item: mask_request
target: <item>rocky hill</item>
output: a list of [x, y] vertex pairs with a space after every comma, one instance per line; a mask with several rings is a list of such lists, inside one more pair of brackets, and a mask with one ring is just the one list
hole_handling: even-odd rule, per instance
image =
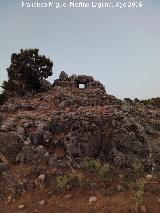
[[65, 72], [61, 72], [59, 78], [51, 85], [47, 84], [47, 91], [36, 94], [28, 94], [22, 97], [15, 97], [9, 98], [7, 102], [0, 106], [0, 113], [1, 117], [0, 124], [0, 176], [1, 180], [0, 191], [1, 194], [12, 193], [22, 193], [30, 188], [43, 185], [42, 183], [47, 176], [49, 181], [46, 184], [50, 185], [50, 173], [54, 173], [68, 168], [74, 171], [81, 168], [81, 161], [87, 157], [90, 159], [98, 159], [102, 162], [112, 164], [115, 168], [130, 171], [136, 170], [151, 173], [159, 171], [160, 165], [160, 109], [157, 107], [150, 107], [138, 102], [122, 101], [111, 95], [107, 94], [104, 87], [100, 82], [96, 81], [90, 76], [86, 76], [82, 75], [78, 76], [74, 75], [69, 77]]

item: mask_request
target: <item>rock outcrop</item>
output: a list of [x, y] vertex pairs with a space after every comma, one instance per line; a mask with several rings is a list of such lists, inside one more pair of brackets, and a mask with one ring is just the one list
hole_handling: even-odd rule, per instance
[[70, 87], [79, 88], [79, 87], [81, 84], [85, 86], [84, 87], [86, 90], [87, 88], [94, 89], [99, 89], [105, 91], [105, 89], [103, 85], [98, 81], [94, 80], [95, 79], [91, 76], [81, 75], [76, 76], [78, 75], [73, 75], [69, 77], [68, 76], [64, 71], [62, 71], [59, 77], [59, 79], [55, 80], [54, 84], [53, 85], [53, 86]]
[[[125, 101], [124, 102], [111, 95], [107, 94], [103, 85], [99, 82], [94, 80], [92, 76], [77, 75], [68, 76], [65, 72], [61, 72], [59, 79], [56, 80], [52, 86], [48, 85], [50, 89], [48, 91], [31, 96], [33, 97], [14, 98], [10, 98], [5, 104], [0, 107], [0, 111], [2, 119], [0, 134], [0, 152], [8, 159], [13, 162], [37, 165], [43, 163], [48, 166], [65, 166], [66, 159], [70, 159], [72, 163], [79, 162], [83, 157], [87, 157], [99, 158], [106, 162], [109, 162], [121, 168], [132, 168], [138, 166], [144, 170], [149, 170], [154, 167], [156, 169], [160, 169], [160, 163], [159, 159], [160, 153], [159, 149], [160, 145], [160, 113], [159, 109], [152, 110], [135, 102]], [[79, 88], [79, 84], [84, 84], [84, 88]]]

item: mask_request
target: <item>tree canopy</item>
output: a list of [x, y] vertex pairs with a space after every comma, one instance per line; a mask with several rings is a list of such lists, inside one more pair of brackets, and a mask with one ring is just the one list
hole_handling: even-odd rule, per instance
[[28, 91], [34, 90], [35, 91], [39, 91], [40, 89], [40, 81], [52, 75], [52, 71], [53, 63], [49, 58], [47, 58], [43, 55], [39, 55], [39, 49], [21, 49], [19, 53], [13, 53], [11, 57], [11, 63], [9, 67], [8, 69], [7, 67], [8, 77], [8, 81], [4, 81], [2, 87], [5, 91], [6, 92], [12, 93], [23, 94]]

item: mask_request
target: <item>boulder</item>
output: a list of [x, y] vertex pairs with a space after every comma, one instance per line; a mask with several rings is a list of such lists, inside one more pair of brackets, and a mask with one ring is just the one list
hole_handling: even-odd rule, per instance
[[59, 80], [62, 81], [67, 81], [68, 79], [68, 75], [63, 71], [62, 70], [59, 76]]
[[13, 163], [17, 162], [16, 161], [16, 157], [20, 152], [21, 151], [23, 146], [23, 142], [21, 141], [19, 137], [11, 133], [0, 133], [0, 153], [1, 153], [5, 156], [7, 160]]

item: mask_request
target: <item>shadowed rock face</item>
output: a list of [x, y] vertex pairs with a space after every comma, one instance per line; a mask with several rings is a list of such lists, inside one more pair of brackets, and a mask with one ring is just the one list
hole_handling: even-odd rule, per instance
[[124, 113], [124, 107], [122, 106], [120, 110], [115, 113], [113, 109], [104, 110], [102, 114], [99, 112], [81, 112], [67, 113], [63, 112], [57, 116], [53, 118], [49, 126], [49, 130], [53, 133], [59, 135], [64, 134], [63, 142], [66, 148], [68, 154], [75, 157], [83, 157], [87, 156], [97, 158], [101, 158], [102, 160], [109, 161], [115, 164], [120, 167], [132, 167], [135, 159], [141, 163], [143, 167], [147, 166], [148, 159], [150, 154], [148, 140], [149, 138], [143, 125], [139, 123], [140, 117], [135, 118], [129, 113]]
[[22, 145], [23, 145], [21, 140], [15, 135], [11, 133], [0, 133], [0, 153], [5, 156], [8, 160], [10, 162], [15, 163], [16, 161], [16, 157], [20, 152], [22, 149]]

